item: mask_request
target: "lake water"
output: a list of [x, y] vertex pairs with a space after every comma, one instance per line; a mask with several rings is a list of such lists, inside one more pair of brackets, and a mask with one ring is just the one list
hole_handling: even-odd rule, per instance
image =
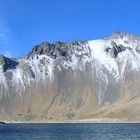
[[140, 140], [140, 124], [91, 124], [87, 124], [83, 123], [85, 124], [8, 124], [0, 125], [0, 140]]

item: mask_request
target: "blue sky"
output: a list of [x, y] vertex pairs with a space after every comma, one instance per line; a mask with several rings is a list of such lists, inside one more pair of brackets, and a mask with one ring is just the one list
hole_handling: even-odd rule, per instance
[[45, 41], [54, 42], [59, 40], [62, 41], [80, 40], [97, 39], [109, 35], [113, 32], [118, 31], [123, 31], [132, 33], [140, 35], [140, 0], [0, 0], [0, 53], [4, 54], [8, 56], [18, 57], [23, 56], [29, 52], [33, 46], [40, 43]]

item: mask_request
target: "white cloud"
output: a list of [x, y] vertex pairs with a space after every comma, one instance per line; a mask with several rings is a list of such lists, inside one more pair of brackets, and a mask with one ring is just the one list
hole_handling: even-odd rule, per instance
[[6, 56], [8, 57], [12, 57], [12, 55], [9, 50], [11, 50], [11, 46], [13, 38], [13, 34], [10, 29], [7, 23], [4, 19], [0, 19], [0, 53], [1, 53]]
[[9, 29], [7, 24], [4, 20], [0, 19], [0, 38], [1, 44], [6, 45], [8, 45], [10, 40], [12, 36], [12, 34], [10, 30], [11, 29]]
[[4, 54], [4, 56], [11, 58], [13, 57], [10, 51], [5, 51]]

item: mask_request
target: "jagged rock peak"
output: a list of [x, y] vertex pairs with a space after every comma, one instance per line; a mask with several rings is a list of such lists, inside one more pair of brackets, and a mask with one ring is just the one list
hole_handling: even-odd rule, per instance
[[84, 41], [78, 41], [66, 42], [68, 43], [64, 42], [56, 41], [58, 42], [51, 43], [45, 42], [34, 47], [33, 48], [31, 52], [27, 55], [27, 58], [31, 58], [35, 56], [33, 55], [45, 55], [49, 56], [54, 59], [55, 59], [60, 56], [67, 56], [68, 52], [68, 50], [75, 49], [72, 47], [76, 46], [80, 46], [84, 44], [86, 42]]
[[112, 37], [120, 38], [127, 37], [133, 37], [133, 35], [129, 33], [125, 32], [114, 32], [112, 35]]
[[37, 45], [34, 47], [33, 47], [32, 51], [28, 54], [28, 58], [33, 57], [35, 56], [33, 55], [45, 55], [49, 56], [54, 59], [57, 57], [58, 57], [58, 52], [60, 55], [60, 52], [64, 51], [64, 48], [62, 48], [66, 45], [64, 44], [66, 43], [62, 42], [57, 41], [57, 42], [50, 44], [52, 43], [45, 42], [41, 44]]
[[126, 38], [130, 39], [130, 40], [139, 38], [139, 37], [130, 33], [124, 32], [113, 32], [111, 36], [104, 38], [107, 39], [121, 39]]

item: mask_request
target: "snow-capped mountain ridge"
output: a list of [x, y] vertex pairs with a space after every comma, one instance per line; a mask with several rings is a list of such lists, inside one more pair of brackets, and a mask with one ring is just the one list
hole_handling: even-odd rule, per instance
[[[91, 81], [91, 85], [96, 83], [96, 88], [95, 90], [98, 97], [99, 105], [105, 98], [105, 94], [109, 92], [108, 90], [111, 81], [113, 81], [115, 87], [116, 82], [126, 79], [127, 75], [134, 72], [139, 72], [140, 68], [140, 41], [139, 37], [132, 36], [131, 34], [125, 33], [115, 33], [110, 37], [103, 39], [99, 40], [83, 41], [77, 41], [65, 43], [63, 42], [57, 42], [53, 44], [46, 42], [39, 45], [35, 46], [32, 50], [27, 56], [20, 59], [11, 59], [0, 55], [0, 88], [1, 98], [3, 98], [7, 95], [8, 97], [10, 94], [17, 93], [20, 95], [21, 99], [27, 94], [27, 95], [31, 92], [33, 87], [37, 87], [40, 85], [45, 88], [55, 81], [57, 81], [57, 86], [58, 90], [60, 84], [63, 88], [63, 81], [67, 83], [67, 79], [75, 80], [79, 81], [84, 73], [86, 79], [87, 76]], [[66, 86], [71, 89], [71, 84]], [[60, 75], [62, 75], [61, 80], [59, 78]], [[62, 76], [65, 74], [65, 77]]]

